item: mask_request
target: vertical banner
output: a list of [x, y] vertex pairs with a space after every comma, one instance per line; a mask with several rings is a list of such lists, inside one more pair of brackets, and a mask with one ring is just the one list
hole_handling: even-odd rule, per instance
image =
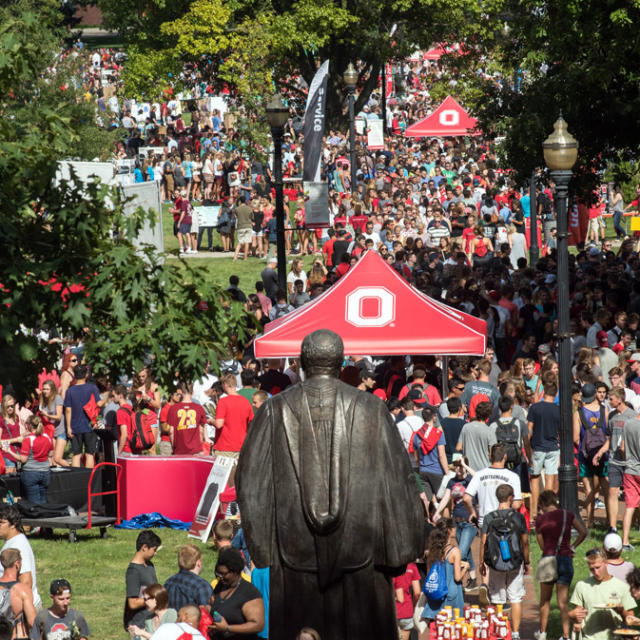
[[384, 149], [384, 124], [382, 120], [379, 119], [375, 120], [368, 120], [367, 143], [367, 147], [371, 150]]
[[303, 176], [306, 199], [305, 208], [305, 226], [308, 228], [325, 227], [329, 226], [328, 192], [327, 185], [321, 181], [321, 167], [322, 149], [325, 126], [325, 117], [326, 99], [329, 65], [328, 59], [320, 67], [316, 73], [309, 88], [303, 128], [304, 138], [304, 172]]
[[578, 245], [582, 245], [585, 241], [587, 234], [589, 219], [589, 206], [582, 203], [574, 204], [568, 208], [568, 214], [569, 244]]
[[190, 528], [188, 534], [189, 537], [198, 538], [204, 543], [207, 539], [214, 522], [216, 514], [218, 510], [220, 501], [220, 495], [225, 489], [232, 469], [237, 460], [222, 456], [217, 456], [208, 477], [199, 502]]
[[393, 69], [393, 65], [390, 63], [385, 63], [385, 86], [387, 99], [394, 95]]

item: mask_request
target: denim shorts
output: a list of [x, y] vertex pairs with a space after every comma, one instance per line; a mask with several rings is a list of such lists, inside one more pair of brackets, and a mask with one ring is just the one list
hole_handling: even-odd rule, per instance
[[561, 556], [556, 556], [557, 561], [558, 575], [557, 583], [570, 586], [572, 582], [574, 573], [573, 561], [573, 557]]

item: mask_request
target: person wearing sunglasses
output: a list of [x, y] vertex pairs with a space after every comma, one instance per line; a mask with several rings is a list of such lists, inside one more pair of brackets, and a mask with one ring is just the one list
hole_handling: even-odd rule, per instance
[[606, 555], [601, 547], [588, 550], [585, 555], [589, 570], [590, 576], [578, 582], [568, 603], [573, 607], [568, 614], [573, 623], [574, 631], [581, 631], [583, 640], [599, 640], [610, 636], [610, 631], [626, 624], [634, 624], [638, 619], [633, 616], [633, 610], [637, 604], [632, 596], [628, 584], [610, 575], [608, 571]]

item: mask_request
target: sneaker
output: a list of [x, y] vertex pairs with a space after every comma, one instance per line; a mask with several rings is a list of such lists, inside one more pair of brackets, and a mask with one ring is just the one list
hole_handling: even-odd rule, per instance
[[543, 632], [539, 630], [535, 632], [534, 631], [533, 637], [534, 635], [535, 640], [546, 640], [547, 635], [546, 632]]
[[615, 527], [611, 527], [608, 529], [608, 533], [615, 533], [613, 534], [617, 533], [617, 531]]
[[477, 589], [477, 582], [475, 578], [471, 578], [467, 583], [466, 588], [465, 586], [465, 591], [469, 591]]
[[520, 640], [520, 636], [519, 632], [512, 632], [511, 635], [512, 640]]
[[627, 544], [622, 546], [622, 550], [625, 551], [634, 551], [635, 549], [635, 547], [634, 546], [630, 544]]
[[478, 604], [482, 607], [490, 606], [491, 603], [489, 597], [488, 588], [486, 584], [481, 584], [478, 588]]
[[594, 506], [595, 509], [605, 509], [605, 505], [604, 504], [600, 499], [596, 499]]

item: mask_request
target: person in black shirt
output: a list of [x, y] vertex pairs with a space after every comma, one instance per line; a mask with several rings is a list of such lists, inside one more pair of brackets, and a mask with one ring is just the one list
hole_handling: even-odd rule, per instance
[[241, 553], [233, 548], [225, 548], [219, 552], [215, 573], [219, 580], [214, 590], [210, 603], [213, 621], [211, 638], [215, 639], [238, 640], [257, 640], [259, 632], [263, 630], [265, 625], [265, 611], [263, 599], [257, 588], [242, 578], [242, 572], [244, 568], [244, 560]]
[[448, 463], [451, 464], [456, 448], [462, 428], [466, 422], [461, 401], [459, 397], [452, 396], [446, 402], [449, 416], [439, 420], [445, 437], [445, 451]]

